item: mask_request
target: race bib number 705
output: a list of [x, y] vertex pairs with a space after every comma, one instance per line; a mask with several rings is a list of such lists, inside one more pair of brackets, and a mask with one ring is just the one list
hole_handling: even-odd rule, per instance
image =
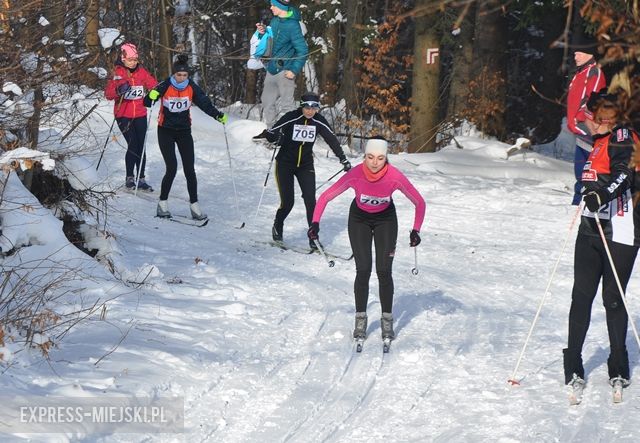
[[292, 139], [298, 142], [314, 142], [316, 138], [316, 127], [312, 125], [301, 125], [295, 124], [293, 128]]

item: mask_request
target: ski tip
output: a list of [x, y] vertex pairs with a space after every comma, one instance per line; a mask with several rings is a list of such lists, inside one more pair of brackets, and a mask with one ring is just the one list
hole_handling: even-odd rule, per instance
[[520, 382], [514, 379], [510, 379], [506, 382], [513, 386], [520, 386]]

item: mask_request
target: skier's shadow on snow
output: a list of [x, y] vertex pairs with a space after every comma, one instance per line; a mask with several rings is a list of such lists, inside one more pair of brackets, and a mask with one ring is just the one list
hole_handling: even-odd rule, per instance
[[[393, 311], [394, 313], [394, 328], [396, 335], [417, 316], [426, 311], [433, 311], [441, 315], [449, 315], [461, 308], [463, 304], [451, 297], [445, 296], [443, 292], [439, 290], [429, 292], [417, 294], [409, 294], [396, 297], [394, 301]], [[380, 319], [370, 323], [368, 328], [367, 335], [376, 330], [380, 329]]]
[[[609, 355], [609, 349], [599, 346], [596, 352], [592, 353], [584, 363], [585, 377], [588, 380], [591, 375], [595, 375], [596, 377], [600, 377], [600, 373], [596, 371], [599, 366], [604, 366], [606, 373], [607, 369], [607, 362]], [[630, 378], [633, 378], [634, 366], [634, 362], [636, 362], [638, 357], [633, 352], [629, 352], [630, 372]]]

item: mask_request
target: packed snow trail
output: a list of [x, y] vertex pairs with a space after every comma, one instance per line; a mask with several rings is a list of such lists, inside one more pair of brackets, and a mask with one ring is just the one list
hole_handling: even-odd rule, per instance
[[[504, 160], [507, 146], [471, 137], [461, 139], [465, 149], [390, 158], [424, 194], [428, 209], [418, 253], [420, 273], [413, 276], [414, 252], [408, 245], [414, 207], [400, 195], [396, 200], [399, 222], [398, 246], [394, 264], [396, 337], [389, 354], [382, 355], [377, 278], [371, 275], [368, 336], [361, 354], [356, 353], [351, 335], [354, 321], [353, 291], [354, 261], [339, 261], [330, 269], [319, 254], [303, 255], [256, 243], [270, 241], [271, 222], [279, 201], [273, 180], [269, 182], [258, 216], [253, 218], [272, 152], [251, 142], [250, 137], [264, 129], [258, 122], [236, 121], [227, 127], [239, 200], [248, 224], [239, 231], [223, 133], [197, 112], [193, 112], [200, 204], [211, 217], [207, 226], [199, 229], [155, 219], [155, 202], [124, 194], [110, 202], [109, 224], [129, 269], [152, 270], [142, 287], [132, 287], [109, 305], [105, 320], [86, 323], [73, 330], [52, 355], [50, 365], [35, 357], [28, 370], [8, 371], [1, 384], [7, 395], [25, 391], [45, 395], [94, 395], [183, 396], [185, 407], [185, 434], [177, 436], [142, 435], [70, 436], [91, 441], [357, 442], [424, 441], [440, 442], [517, 441], [608, 441], [640, 439], [637, 389], [633, 383], [624, 393], [624, 403], [613, 405], [606, 374], [607, 340], [603, 309], [598, 296], [584, 353], [587, 382], [582, 405], [569, 407], [561, 367], [573, 274], [573, 243], [567, 248], [517, 376], [522, 385], [514, 388], [507, 383], [553, 266], [575, 210], [565, 189], [571, 182], [571, 164], [553, 161], [533, 153]], [[329, 203], [319, 236], [326, 249], [340, 255], [350, 255], [346, 223], [351, 196], [346, 194]], [[307, 247], [304, 205], [299, 197], [285, 224], [285, 241], [293, 246]], [[153, 124], [148, 142], [148, 182], [158, 187], [163, 170]], [[339, 165], [318, 142], [316, 168], [318, 183], [334, 174]], [[184, 178], [179, 170], [169, 200], [171, 211], [188, 211]], [[119, 185], [122, 151], [110, 144], [108, 163], [115, 186]], [[640, 289], [636, 274], [627, 288], [632, 301]], [[638, 350], [629, 342], [632, 371], [637, 367]], [[502, 165], [510, 176], [499, 176]], [[468, 175], [473, 164], [479, 173]]]

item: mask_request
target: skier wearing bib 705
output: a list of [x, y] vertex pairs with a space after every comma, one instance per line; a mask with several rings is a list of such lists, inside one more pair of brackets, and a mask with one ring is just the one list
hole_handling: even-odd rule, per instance
[[158, 144], [165, 163], [166, 170], [161, 185], [161, 189], [157, 211], [157, 216], [163, 218], [170, 218], [171, 214], [168, 208], [168, 196], [177, 171], [177, 159], [175, 151], [176, 144], [180, 154], [187, 185], [190, 201], [190, 210], [192, 218], [198, 220], [203, 220], [208, 218], [202, 211], [198, 202], [196, 173], [194, 166], [194, 143], [191, 130], [191, 118], [190, 109], [193, 103], [204, 112], [224, 125], [228, 120], [228, 116], [217, 109], [201, 88], [189, 78], [191, 72], [186, 55], [180, 54], [173, 66], [171, 77], [157, 85], [144, 99], [145, 106], [152, 106], [159, 98], [161, 103], [158, 124]]
[[[313, 148], [317, 135], [321, 136], [339, 159], [345, 172], [352, 167], [345, 155], [339, 142], [325, 118], [318, 113], [320, 106], [320, 99], [318, 95], [312, 92], [307, 92], [301, 97], [300, 108], [287, 113], [277, 121], [273, 128], [267, 130], [266, 139], [271, 142], [279, 142], [281, 147], [276, 157], [275, 177], [281, 201], [280, 206], [276, 213], [272, 231], [272, 237], [274, 241], [283, 241], [283, 222], [294, 207], [294, 176], [298, 181], [306, 209], [307, 227], [311, 224], [316, 202], [315, 188], [316, 186], [313, 153]], [[312, 249], [316, 248], [315, 243], [311, 240], [309, 244]]]

